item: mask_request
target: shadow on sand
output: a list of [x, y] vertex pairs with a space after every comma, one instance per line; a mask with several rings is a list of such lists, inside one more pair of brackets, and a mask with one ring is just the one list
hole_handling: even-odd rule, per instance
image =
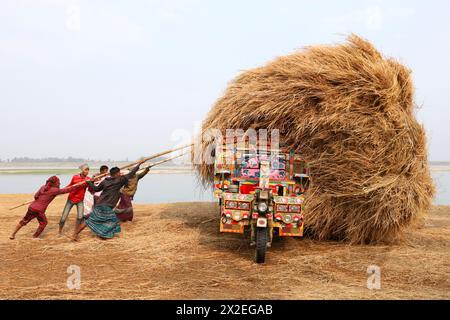
[[[215, 203], [202, 203], [188, 204], [179, 203], [175, 204], [169, 204], [160, 214], [161, 219], [176, 220], [182, 222], [185, 227], [200, 231], [200, 245], [216, 251], [221, 251], [249, 259], [253, 259], [254, 253], [254, 248], [250, 246], [250, 229], [246, 228], [244, 235], [238, 234], [232, 234], [220, 233], [219, 228], [219, 206]], [[275, 235], [270, 251], [284, 250], [286, 242]], [[195, 207], [195, 210], [187, 210], [183, 209], [184, 206], [190, 208]]]

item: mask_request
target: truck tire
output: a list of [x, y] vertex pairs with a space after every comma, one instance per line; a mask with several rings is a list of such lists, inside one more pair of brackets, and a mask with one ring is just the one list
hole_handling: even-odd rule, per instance
[[268, 230], [267, 228], [258, 228], [257, 226], [256, 231], [256, 258], [255, 256], [256, 263], [264, 263], [265, 261], [265, 257], [267, 248]]

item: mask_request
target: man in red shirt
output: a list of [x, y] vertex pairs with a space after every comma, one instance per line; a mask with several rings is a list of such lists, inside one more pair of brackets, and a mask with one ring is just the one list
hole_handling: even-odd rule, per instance
[[[84, 209], [84, 200], [87, 184], [70, 192], [65, 206], [59, 223], [59, 234], [61, 234], [67, 218], [73, 206], [77, 206], [77, 214], [76, 227], [80, 224], [83, 219]], [[79, 167], [81, 171], [78, 175], [74, 175], [70, 183], [67, 187], [83, 182], [90, 179], [88, 176], [89, 172], [89, 165], [85, 164]]]
[[48, 222], [46, 217], [45, 212], [48, 206], [53, 200], [56, 196], [61, 194], [68, 193], [72, 191], [77, 190], [78, 187], [73, 186], [68, 188], [60, 189], [60, 181], [58, 177], [52, 176], [47, 180], [45, 185], [41, 187], [34, 197], [35, 199], [33, 203], [31, 203], [25, 216], [19, 223], [10, 237], [11, 240], [14, 240], [17, 233], [22, 227], [26, 225], [32, 220], [36, 218], [40, 225], [32, 237], [37, 240], [45, 228]]

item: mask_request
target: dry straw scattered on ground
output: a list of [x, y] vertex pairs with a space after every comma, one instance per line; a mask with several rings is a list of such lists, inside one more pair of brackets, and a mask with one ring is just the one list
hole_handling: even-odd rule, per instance
[[[422, 228], [407, 230], [404, 243], [394, 245], [359, 245], [353, 246], [340, 242], [305, 239], [277, 239], [268, 253], [266, 265], [258, 265], [253, 262], [254, 248], [250, 247], [248, 239], [238, 235], [219, 234], [218, 204], [204, 203], [186, 203], [151, 205], [136, 205], [136, 221], [124, 225], [120, 236], [108, 241], [99, 240], [88, 230], [82, 233], [80, 242], [74, 243], [65, 237], [58, 237], [58, 222], [64, 205], [65, 197], [58, 198], [48, 209], [49, 224], [40, 241], [30, 240], [37, 226], [36, 220], [21, 230], [14, 242], [7, 238], [26, 210], [9, 211], [7, 208], [30, 199], [32, 195], [0, 195], [0, 299], [387, 299], [450, 299], [450, 262], [448, 249], [450, 240], [450, 207], [434, 207]], [[368, 290], [367, 285], [367, 268], [372, 265], [381, 267], [381, 290]], [[66, 284], [68, 277], [67, 269], [71, 264], [81, 267], [81, 290], [70, 290]], [[75, 212], [71, 212], [65, 233], [70, 236], [75, 222]]]
[[[262, 67], [244, 72], [231, 82], [224, 94], [213, 107], [203, 124], [203, 133], [211, 129], [218, 129], [225, 133], [225, 129], [280, 129], [282, 146], [296, 150], [308, 161], [311, 166], [313, 184], [307, 200], [306, 227], [309, 234], [319, 239], [337, 239], [357, 243], [391, 242], [401, 237], [404, 228], [420, 220], [431, 205], [434, 189], [428, 166], [425, 130], [415, 119], [414, 91], [410, 71], [396, 60], [383, 57], [370, 43], [352, 34], [346, 43], [335, 45], [309, 47], [289, 55], [278, 58]], [[213, 168], [209, 165], [198, 165], [198, 172], [205, 183], [212, 182]], [[210, 150], [207, 142], [203, 142], [201, 150]]]

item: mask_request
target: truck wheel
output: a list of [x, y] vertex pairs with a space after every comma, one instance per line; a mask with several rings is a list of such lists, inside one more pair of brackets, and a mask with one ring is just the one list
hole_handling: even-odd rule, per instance
[[263, 263], [265, 262], [265, 258], [267, 247], [268, 228], [256, 228], [256, 259], [256, 263]]

